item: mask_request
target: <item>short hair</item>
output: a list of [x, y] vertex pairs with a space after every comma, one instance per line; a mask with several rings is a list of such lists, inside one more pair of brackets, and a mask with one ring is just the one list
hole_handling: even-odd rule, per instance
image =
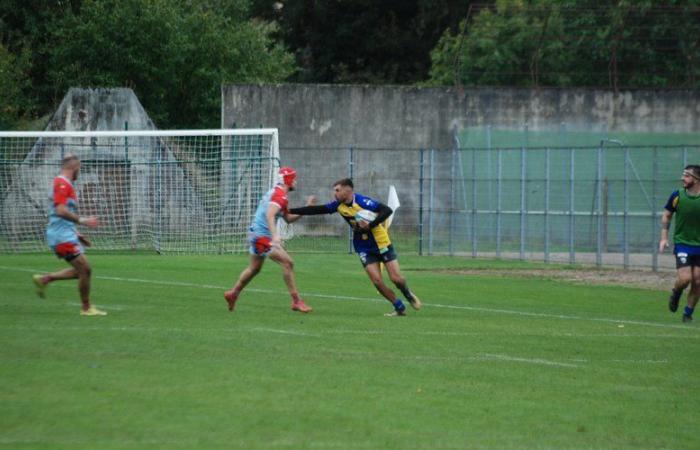
[[684, 171], [687, 171], [691, 173], [696, 179], [700, 179], [700, 165], [687, 165], [684, 169]]
[[78, 157], [76, 155], [72, 154], [67, 154], [62, 158], [61, 163], [61, 168], [64, 169], [72, 167], [75, 163], [80, 161]]
[[353, 182], [351, 178], [342, 178], [334, 183], [333, 186], [334, 187], [339, 185], [340, 186], [349, 186], [349, 187], [354, 189], [354, 187]]

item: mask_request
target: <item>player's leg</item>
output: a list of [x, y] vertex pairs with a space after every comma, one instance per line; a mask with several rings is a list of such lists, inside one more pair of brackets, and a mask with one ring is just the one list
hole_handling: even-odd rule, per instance
[[692, 275], [692, 279], [690, 285], [690, 290], [687, 296], [687, 305], [684, 310], [682, 318], [683, 322], [691, 322], [694, 310], [697, 304], [700, 297], [700, 264], [691, 266]]
[[260, 272], [265, 260], [265, 256], [253, 253], [250, 257], [249, 265], [242, 271], [232, 289], [229, 290], [224, 293], [224, 297], [228, 304], [229, 311], [233, 311], [237, 300], [241, 292], [250, 281]]
[[[37, 288], [37, 295], [43, 299], [45, 296], [45, 289], [48, 284], [53, 281], [60, 280], [74, 279], [78, 278], [78, 271], [72, 267], [55, 272], [44, 274], [34, 274], [32, 278]], [[51, 247], [56, 256], [69, 262], [82, 254], [83, 250], [81, 246], [74, 242], [63, 242]]]
[[78, 272], [72, 267], [55, 272], [43, 274], [34, 274], [32, 278], [37, 288], [37, 295], [42, 298], [45, 298], [45, 289], [48, 284], [54, 281], [63, 280], [74, 279], [78, 278]]
[[[384, 283], [380, 269], [380, 265], [378, 260], [374, 261], [370, 261], [366, 259], [363, 259], [363, 263], [365, 271], [378, 292], [390, 302], [394, 308], [393, 312], [386, 315], [405, 315], [405, 310], [406, 308], [401, 299], [397, 298], [393, 290]], [[367, 258], [369, 254], [364, 257]]]
[[80, 254], [74, 258], [67, 259], [69, 263], [76, 270], [78, 277], [78, 285], [81, 301], [82, 302], [81, 315], [92, 316], [102, 316], [107, 314], [107, 313], [96, 308], [90, 304], [91, 275], [92, 271], [91, 267], [87, 259], [84, 255]]
[[413, 308], [417, 310], [421, 308], [422, 304], [419, 298], [408, 288], [407, 283], [400, 270], [398, 260], [394, 255], [393, 259], [384, 262], [388, 274], [391, 280], [402, 293]]
[[291, 306], [291, 310], [307, 313], [312, 311], [312, 308], [305, 304], [305, 302], [300, 298], [296, 284], [294, 270], [294, 263], [290, 255], [281, 247], [274, 247], [269, 255], [272, 260], [279, 264], [282, 268], [283, 274], [283, 278], [292, 299]]
[[687, 257], [677, 257], [676, 258], [677, 276], [673, 288], [669, 297], [668, 304], [669, 310], [672, 312], [676, 312], [678, 308], [679, 302], [685, 288], [691, 283], [692, 277], [692, 270]]

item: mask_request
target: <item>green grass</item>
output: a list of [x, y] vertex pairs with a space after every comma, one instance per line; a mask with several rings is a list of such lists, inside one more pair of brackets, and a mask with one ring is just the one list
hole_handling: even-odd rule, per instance
[[109, 312], [107, 317], [80, 317], [75, 281], [51, 284], [45, 301], [35, 297], [29, 277], [31, 272], [61, 268], [63, 264], [48, 255], [3, 256], [0, 307], [0, 448], [128, 449], [149, 448], [698, 448], [700, 441], [693, 419], [699, 403], [695, 382], [699, 367], [698, 326], [682, 326], [679, 316], [666, 312], [664, 292], [618, 287], [582, 285], [535, 278], [460, 275], [432, 269], [481, 268], [504, 270], [529, 267], [526, 263], [403, 256], [400, 261], [411, 286], [423, 298], [425, 308], [404, 318], [383, 318], [389, 304], [379, 299], [355, 257], [347, 255], [295, 255], [298, 285], [314, 312], [305, 316], [290, 311], [279, 268], [270, 262], [242, 296], [234, 314], [227, 312], [222, 294], [246, 264], [245, 256], [163, 256], [90, 254], [94, 270], [94, 302]]

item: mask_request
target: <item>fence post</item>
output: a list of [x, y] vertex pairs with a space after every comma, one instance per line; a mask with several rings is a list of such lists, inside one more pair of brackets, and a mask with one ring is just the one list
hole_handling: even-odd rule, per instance
[[651, 241], [652, 243], [651, 247], [652, 255], [652, 269], [654, 272], [658, 271], [658, 252], [657, 239], [659, 235], [656, 204], [657, 206], [657, 189], [658, 167], [658, 150], [656, 146], [654, 146], [652, 152], [652, 192], [651, 196], [652, 202], [651, 214], [652, 222], [652, 237]]
[[[349, 174], [349, 178], [353, 179], [354, 171], [354, 150], [351, 145], [349, 148], [349, 168], [348, 166]], [[348, 245], [349, 243], [348, 251], [349, 255], [353, 253], [353, 231], [352, 228], [349, 232], [349, 236]]]
[[430, 173], [429, 196], [429, 242], [428, 249], [429, 255], [433, 255], [434, 220], [434, 184], [435, 180], [434, 173], [434, 149], [430, 149]]
[[477, 193], [476, 170], [476, 149], [472, 148], [472, 153], [472, 223], [472, 228], [471, 232], [472, 236], [472, 257], [476, 257], [478, 250], [477, 242], [478, 238], [477, 227], [478, 223], [477, 214]]
[[603, 143], [601, 143], [597, 150], [596, 163], [596, 167], [597, 171], [596, 176], [596, 200], [595, 204], [596, 218], [596, 267], [600, 268], [602, 265], [602, 201], [602, 163]]
[[544, 262], [549, 264], [549, 255], [550, 225], [549, 219], [550, 191], [550, 149], [546, 147], [545, 154], [545, 197], [544, 220]]
[[574, 265], [575, 261], [575, 185], [575, 149], [570, 147], [569, 176], [569, 263]]
[[421, 257], [423, 254], [423, 211], [424, 189], [424, 149], [420, 148], [420, 157], [419, 180], [419, 225], [418, 249], [418, 253]]
[[525, 258], [525, 250], [526, 228], [526, 190], [527, 160], [525, 147], [521, 146], [521, 158], [520, 191], [520, 241], [519, 258], [524, 261]]
[[623, 203], [623, 251], [624, 253], [623, 266], [625, 270], [629, 269], [629, 148], [625, 146], [624, 153], [624, 166]]
[[450, 183], [450, 196], [449, 211], [448, 252], [451, 257], [454, 253], [453, 246], [454, 230], [455, 198], [455, 191], [454, 187], [455, 183], [456, 153], [455, 147], [453, 145], [451, 156]]
[[502, 148], [497, 150], [497, 180], [496, 193], [497, 197], [496, 202], [496, 254], [497, 258], [501, 258], [501, 247], [502, 225], [501, 221], [502, 219]]

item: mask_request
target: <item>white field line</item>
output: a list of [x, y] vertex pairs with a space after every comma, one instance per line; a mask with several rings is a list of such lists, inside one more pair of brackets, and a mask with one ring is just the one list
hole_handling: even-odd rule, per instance
[[[422, 303], [431, 308], [438, 308], [473, 311], [497, 314], [506, 314], [527, 317], [548, 318], [566, 320], [587, 321], [617, 324], [623, 324], [687, 330], [696, 329], [685, 325], [676, 325], [632, 320], [557, 314], [540, 313], [502, 309], [457, 305], [447, 305], [432, 303]], [[93, 278], [105, 280], [171, 286], [192, 287], [206, 289], [225, 290], [229, 287], [217, 285], [172, 281], [164, 281], [136, 278], [130, 278], [103, 276], [97, 276]], [[380, 302], [385, 303], [385, 299], [338, 295], [332, 295], [323, 293], [301, 292], [302, 297], [313, 297], [337, 300], [350, 300]], [[0, 266], [0, 270], [7, 270], [32, 273], [42, 272], [42, 269], [35, 269], [4, 266]], [[246, 291], [270, 294], [287, 294], [279, 290], [246, 288]]]
[[510, 362], [515, 362], [544, 365], [564, 367], [573, 368], [578, 368], [579, 366], [575, 364], [552, 361], [542, 359], [517, 357], [507, 355], [497, 354], [481, 354], [482, 358], [489, 360], [498, 360]]
[[275, 333], [279, 334], [292, 335], [308, 337], [323, 337], [319, 334], [315, 334], [293, 331], [280, 329], [266, 328], [257, 327], [250, 330], [268, 333]]

